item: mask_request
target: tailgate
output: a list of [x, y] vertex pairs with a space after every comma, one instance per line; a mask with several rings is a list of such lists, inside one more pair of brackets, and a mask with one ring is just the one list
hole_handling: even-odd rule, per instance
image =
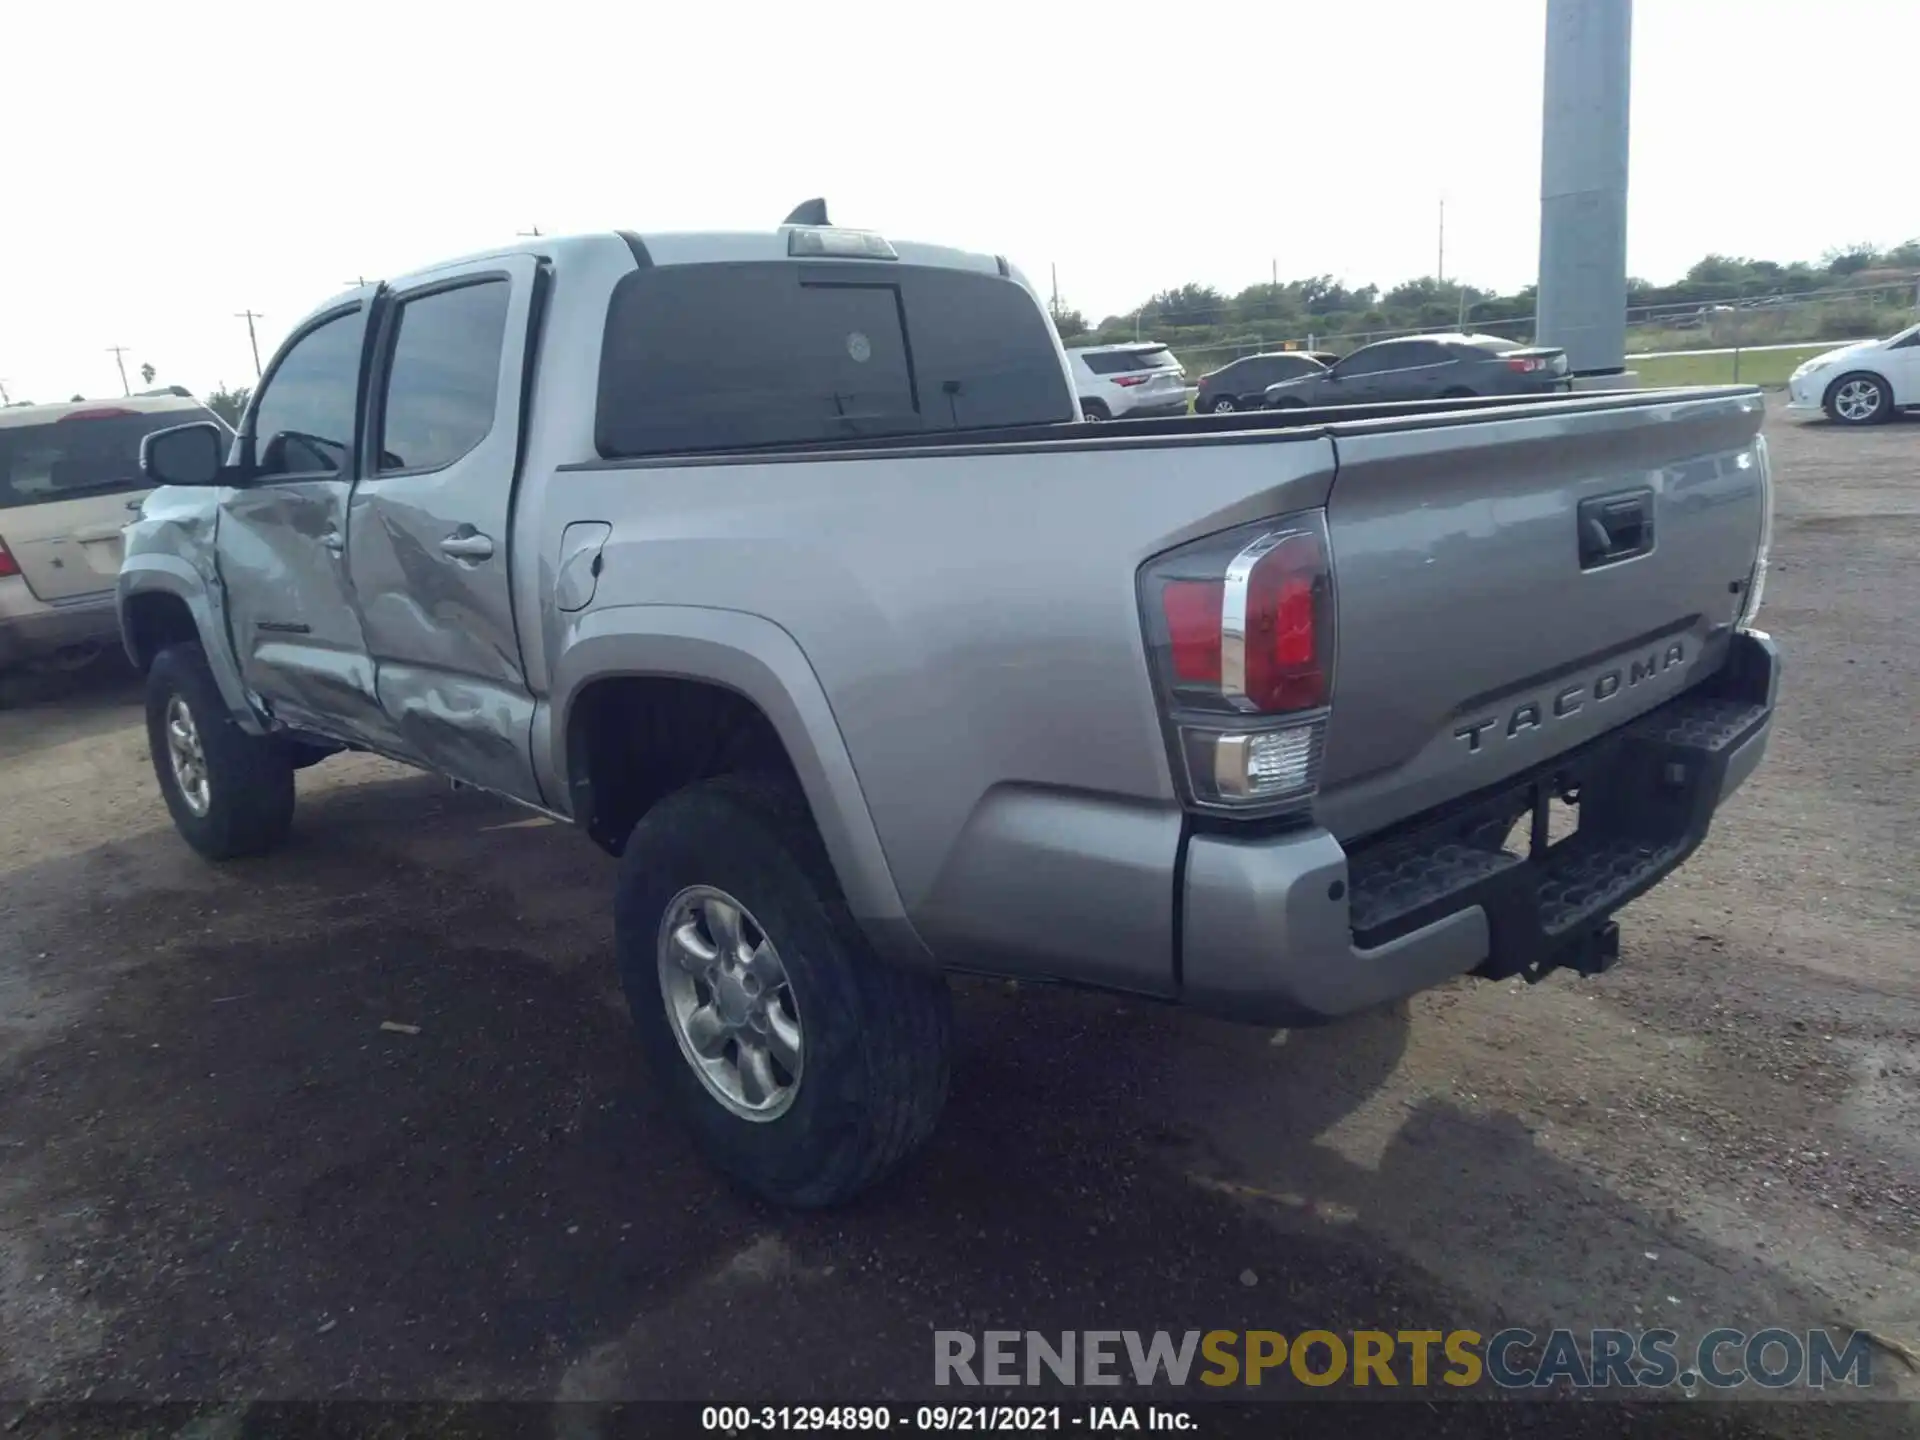
[[1758, 434], [1764, 408], [1758, 394], [1737, 391], [1662, 398], [1617, 397], [1443, 417], [1353, 422], [1332, 427], [1339, 462], [1328, 510], [1337, 600], [1337, 661], [1318, 817], [1342, 839], [1363, 835], [1513, 775], [1633, 718], [1714, 672], [1723, 659], [1753, 571], [1767, 498]]
[[45, 602], [68, 599], [113, 589], [121, 565], [123, 531], [145, 490], [0, 509], [0, 534], [34, 595]]

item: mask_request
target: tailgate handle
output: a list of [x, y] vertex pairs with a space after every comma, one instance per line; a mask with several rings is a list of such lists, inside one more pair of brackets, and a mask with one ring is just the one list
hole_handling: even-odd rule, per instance
[[1612, 564], [1650, 552], [1654, 548], [1653, 493], [1649, 488], [1638, 491], [1595, 498], [1581, 502], [1577, 511], [1580, 563], [1583, 570]]

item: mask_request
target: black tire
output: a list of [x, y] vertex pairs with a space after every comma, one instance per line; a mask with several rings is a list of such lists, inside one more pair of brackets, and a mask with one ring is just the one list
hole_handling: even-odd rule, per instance
[[[289, 831], [295, 804], [293, 767], [284, 748], [276, 740], [247, 734], [235, 723], [217, 687], [199, 644], [170, 645], [155, 658], [147, 674], [146, 704], [150, 757], [163, 796], [180, 835], [201, 855], [216, 862], [265, 853], [280, 845]], [[168, 710], [177, 696], [189, 711], [204, 760], [208, 801], [202, 814], [187, 799], [169, 752]]]
[[[1891, 419], [1894, 413], [1890, 388], [1883, 378], [1871, 372], [1850, 372], [1837, 378], [1829, 387], [1823, 399], [1823, 408], [1830, 420], [1837, 424], [1853, 426], [1877, 424]], [[1842, 409], [1842, 391], [1850, 386], [1868, 386], [1876, 399], [1872, 411], [1860, 413], [1852, 405]]]
[[1234, 397], [1230, 395], [1222, 395], [1213, 398], [1210, 404], [1209, 413], [1235, 413], [1239, 408]]
[[1267, 402], [1266, 408], [1278, 410], [1288, 410], [1305, 408], [1305, 402], [1295, 396], [1283, 396]]
[[1440, 399], [1476, 398], [1476, 392], [1468, 387], [1456, 386], [1441, 392]]
[[1105, 422], [1111, 420], [1111, 414], [1104, 402], [1097, 400], [1082, 400], [1081, 405], [1083, 420], [1090, 422]]
[[[840, 1204], [885, 1177], [929, 1139], [948, 1094], [951, 1004], [944, 978], [893, 967], [876, 958], [843, 900], [804, 802], [790, 784], [770, 777], [731, 775], [700, 782], [660, 801], [636, 826], [622, 856], [616, 903], [616, 945], [625, 993], [643, 1052], [675, 1111], [711, 1164], [769, 1201], [797, 1209]], [[711, 886], [739, 902], [778, 951], [803, 1035], [802, 1066], [789, 1105], [772, 1120], [743, 1119], [718, 1100], [682, 1052], [663, 992], [659, 966], [660, 931], [676, 898], [692, 886]]]

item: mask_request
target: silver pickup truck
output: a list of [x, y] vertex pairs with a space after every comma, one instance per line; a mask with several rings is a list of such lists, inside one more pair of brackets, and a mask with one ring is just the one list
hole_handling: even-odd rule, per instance
[[767, 233], [545, 237], [340, 295], [298, 326], [271, 363], [233, 442], [209, 425], [150, 436], [142, 462], [156, 489], [128, 533], [117, 598], [126, 648], [145, 675], [157, 782], [186, 841], [216, 861], [267, 851], [289, 832], [298, 769], [343, 749], [386, 755], [571, 822], [620, 859], [614, 895], [619, 962], [639, 1037], [674, 1105], [717, 1165], [777, 1202], [823, 1206], [873, 1183], [928, 1137], [948, 1088], [949, 971], [1098, 986], [1273, 1025], [1337, 1018], [1451, 979], [1602, 970], [1619, 952], [1612, 914], [1683, 862], [1765, 749], [1777, 679], [1775, 646], [1749, 625], [1760, 599], [1772, 504], [1760, 395], [1749, 389], [1668, 391], [1081, 424], [1060, 343], [1032, 287], [1001, 258], [792, 223]]

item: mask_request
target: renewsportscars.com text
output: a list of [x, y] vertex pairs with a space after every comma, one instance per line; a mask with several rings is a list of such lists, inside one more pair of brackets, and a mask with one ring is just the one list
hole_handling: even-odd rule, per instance
[[1268, 1384], [1373, 1387], [1475, 1386], [1486, 1380], [1499, 1388], [1707, 1388], [1871, 1387], [1873, 1348], [1863, 1332], [1816, 1329], [1800, 1332], [1774, 1327], [1749, 1332], [1721, 1327], [1688, 1342], [1668, 1329], [1503, 1330], [1486, 1337], [1474, 1330], [1309, 1330], [1290, 1335], [1266, 1330], [1037, 1332], [1033, 1331], [937, 1331], [934, 1336], [935, 1384], [943, 1386], [1099, 1385], [1252, 1387]]

